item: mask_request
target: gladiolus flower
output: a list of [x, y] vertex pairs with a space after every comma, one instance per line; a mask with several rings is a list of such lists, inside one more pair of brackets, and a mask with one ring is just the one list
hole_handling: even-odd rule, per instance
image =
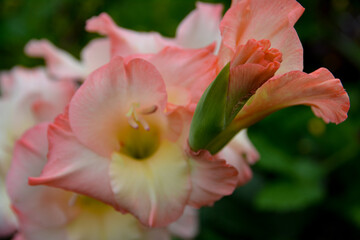
[[16, 140], [29, 128], [40, 122], [53, 120], [58, 113], [62, 112], [64, 108], [69, 101], [75, 90], [75, 86], [70, 82], [59, 82], [53, 81], [48, 77], [43, 69], [38, 68], [33, 70], [17, 67], [9, 72], [3, 72], [0, 77], [1, 87], [3, 93], [0, 102], [0, 109], [1, 113], [0, 124], [0, 214], [0, 236], [9, 234], [16, 226], [10, 207], [9, 200], [4, 185], [8, 169], [9, 169], [13, 153], [13, 147]]
[[[311, 107], [315, 115], [322, 118], [326, 123], [332, 122], [338, 124], [346, 119], [350, 104], [348, 96], [341, 84], [340, 80], [335, 78], [327, 69], [321, 68], [310, 74], [302, 73], [302, 49], [300, 41], [293, 26], [304, 10], [295, 0], [283, 0], [274, 2], [265, 0], [234, 0], [230, 8], [223, 18], [220, 25], [222, 40], [219, 53], [218, 70], [218, 76], [205, 92], [200, 101], [195, 112], [190, 132], [189, 143], [193, 151], [208, 150], [213, 154], [225, 155], [234, 159], [233, 149], [227, 149], [226, 144], [240, 131], [249, 127], [274, 112], [283, 108], [295, 105], [307, 105]], [[240, 154], [237, 161], [230, 160], [239, 169], [247, 169]], [[239, 184], [244, 183], [240, 180]]]
[[[47, 135], [48, 123], [44, 123], [36, 126], [26, 132], [16, 144], [15, 149], [14, 158], [7, 179], [7, 185], [12, 202], [12, 206], [19, 220], [19, 231], [15, 238], [24, 240], [55, 239], [63, 240], [78, 239], [96, 240], [101, 239], [118, 239], [129, 240], [133, 239], [156, 240], [165, 240], [170, 239], [170, 232], [165, 228], [149, 228], [142, 226], [136, 218], [129, 214], [123, 214], [116, 211], [111, 207], [92, 198], [63, 190], [46, 186], [28, 186], [28, 177], [39, 175], [47, 160], [46, 155], [48, 151]], [[170, 231], [182, 237], [193, 237], [196, 233], [196, 229], [197, 217], [193, 209], [188, 209], [182, 218], [182, 222], [177, 222], [170, 226]], [[195, 226], [188, 226], [192, 222]], [[184, 222], [185, 218], [190, 223]], [[189, 228], [187, 231], [183, 228]]]
[[165, 226], [179, 218], [187, 205], [198, 207], [211, 204], [223, 196], [231, 194], [236, 185], [237, 171], [223, 160], [215, 158], [205, 153], [206, 157], [190, 156], [185, 154], [182, 132], [184, 125], [179, 111], [165, 112], [167, 101], [166, 85], [161, 75], [153, 65], [143, 59], [132, 59], [127, 63], [120, 57], [115, 57], [106, 65], [92, 73], [76, 93], [69, 105], [69, 110], [59, 117], [50, 125], [49, 136], [50, 145], [49, 160], [39, 178], [30, 178], [31, 185], [44, 184], [69, 190], [92, 197], [111, 205], [121, 212], [130, 212], [145, 225], [155, 227]]

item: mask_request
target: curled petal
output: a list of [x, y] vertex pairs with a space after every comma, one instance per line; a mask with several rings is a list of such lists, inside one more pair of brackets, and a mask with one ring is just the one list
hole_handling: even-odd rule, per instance
[[223, 196], [232, 194], [232, 193], [237, 185], [237, 178], [238, 172], [233, 166], [229, 165], [226, 161], [222, 159], [218, 159], [205, 150], [201, 150], [197, 152], [190, 151], [189, 149], [188, 153], [191, 158], [191, 170], [192, 186], [192, 190], [189, 201], [189, 205], [196, 208], [199, 208], [203, 206], [211, 206], [216, 201], [223, 197]]
[[160, 111], [164, 111], [167, 97], [164, 83], [160, 75], [153, 65], [141, 59], [133, 59], [128, 64], [124, 64], [122, 57], [115, 57], [109, 63], [92, 73], [76, 93], [70, 103], [69, 112], [70, 125], [75, 134], [84, 145], [94, 150], [101, 155], [109, 158], [113, 151], [119, 150], [120, 146], [118, 139], [119, 139], [120, 129], [124, 124], [129, 125], [126, 121], [126, 114], [132, 109], [134, 104], [143, 109], [148, 109], [153, 108], [155, 104]]
[[227, 110], [230, 115], [229, 119], [231, 121], [245, 103], [255, 92], [262, 84], [272, 77], [279, 68], [281, 60], [281, 53], [276, 49], [270, 48], [270, 42], [266, 40], [257, 41], [251, 38], [245, 45], [238, 46], [230, 65], [230, 73], [228, 89]]
[[226, 159], [226, 162], [230, 165], [237, 169], [238, 173], [237, 178], [237, 186], [241, 186], [247, 183], [251, 180], [252, 176], [252, 171], [249, 165], [246, 161], [243, 156], [239, 154], [236, 150], [228, 146], [225, 146], [217, 155], [222, 158]]
[[57, 48], [51, 43], [47, 40], [44, 39], [40, 40], [32, 40], [26, 45], [25, 50], [26, 54], [33, 57], [41, 57], [45, 59], [47, 66], [49, 70], [50, 74], [57, 78], [83, 78], [86, 74], [84, 66], [77, 60], [72, 56], [66, 52], [62, 50]]
[[276, 74], [282, 74], [289, 71], [296, 70], [302, 70], [303, 66], [303, 50], [299, 39], [293, 26], [304, 10], [302, 6], [294, 0], [281, 0], [276, 2], [264, 0], [245, 0], [243, 1], [234, 1], [231, 7], [224, 16], [220, 25], [221, 34], [223, 38], [219, 53], [220, 61], [220, 70], [224, 65], [231, 60], [236, 50], [237, 46], [244, 44], [251, 39], [259, 40], [266, 39], [270, 40], [272, 47], [277, 49], [283, 54], [283, 61], [279, 69]]
[[218, 157], [225, 159], [228, 163], [236, 168], [238, 172], [238, 186], [241, 186], [247, 183], [252, 177], [252, 172], [249, 165], [254, 164], [259, 158], [259, 154], [253, 145], [248, 138], [246, 128], [237, 134], [229, 143], [227, 146], [218, 153]]
[[146, 33], [138, 33], [134, 31], [129, 30], [118, 27], [111, 17], [105, 13], [103, 13], [98, 16], [89, 19], [86, 24], [86, 30], [90, 32], [97, 32], [103, 35], [107, 35], [109, 37], [111, 44], [111, 50], [112, 56], [127, 56], [133, 54], [144, 53], [142, 54], [151, 53], [155, 53], [159, 51], [166, 45], [173, 45], [164, 38], [162, 38], [160, 34], [154, 32]]
[[221, 16], [224, 7], [220, 4], [211, 4], [207, 3], [197, 2], [196, 5], [196, 9], [191, 12], [180, 24], [177, 29], [176, 36], [176, 41], [180, 46], [188, 48], [197, 48], [204, 47], [216, 41], [218, 47], [220, 43], [220, 33], [219, 28]]
[[130, 212], [140, 220], [146, 226], [154, 227], [165, 226], [179, 218], [182, 214], [189, 196], [190, 188], [189, 167], [185, 157], [180, 148], [175, 144], [167, 141], [163, 141], [158, 150], [151, 157], [141, 160], [134, 159], [124, 154], [118, 153], [113, 154], [109, 170], [112, 188], [119, 206]]
[[339, 79], [335, 79], [333, 75], [326, 69], [320, 68], [312, 73], [308, 74], [299, 71], [295, 71], [279, 76], [274, 77], [261, 86], [253, 96], [246, 104], [236, 117], [235, 121], [233, 126], [237, 129], [246, 127], [255, 123], [273, 112], [289, 106], [298, 105], [307, 105], [311, 107], [315, 115], [322, 118], [327, 123], [332, 122], [337, 124], [343, 122], [347, 117], [347, 113], [350, 107], [349, 98]]

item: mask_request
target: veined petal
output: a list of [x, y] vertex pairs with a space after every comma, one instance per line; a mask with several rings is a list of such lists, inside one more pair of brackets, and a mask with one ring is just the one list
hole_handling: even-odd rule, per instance
[[188, 162], [181, 149], [174, 143], [164, 140], [154, 154], [148, 158], [140, 160], [134, 159], [126, 155], [119, 153], [114, 153], [112, 159], [109, 170], [112, 188], [119, 206], [130, 212], [140, 220], [144, 225], [154, 227], [165, 226], [179, 218], [182, 214], [190, 193], [190, 182]]
[[230, 61], [234, 54], [238, 45], [244, 44], [250, 39], [260, 40], [265, 39], [270, 40], [272, 47], [277, 49], [283, 54], [283, 61], [279, 69], [276, 74], [279, 75], [294, 70], [302, 70], [303, 66], [303, 51], [301, 43], [293, 26], [298, 19], [303, 14], [304, 8], [294, 0], [266, 1], [268, 0], [245, 0], [243, 1], [234, 1], [231, 7], [224, 16], [220, 25], [223, 40], [220, 49], [219, 55], [220, 61], [219, 63], [220, 69]]
[[221, 37], [219, 28], [223, 7], [221, 4], [211, 4], [207, 3], [197, 2], [196, 5], [196, 9], [186, 16], [186, 17], [180, 24], [177, 29], [176, 34], [176, 42], [181, 46], [187, 48], [199, 48], [204, 47], [214, 42], [218, 43], [217, 44], [217, 49], [219, 46]]
[[119, 139], [120, 129], [124, 124], [128, 125], [126, 114], [137, 108], [146, 110], [154, 108], [162, 112], [165, 108], [167, 96], [164, 81], [159, 73], [153, 65], [141, 59], [133, 59], [128, 64], [124, 64], [122, 57], [115, 57], [109, 63], [92, 73], [76, 93], [70, 103], [69, 112], [70, 126], [81, 143], [105, 157], [110, 157], [111, 153], [119, 150], [120, 146]]
[[40, 176], [29, 178], [30, 185], [40, 185], [40, 184], [52, 186], [72, 191], [90, 196], [112, 205], [117, 208], [109, 182], [108, 173], [109, 160], [98, 155], [78, 142], [69, 125], [67, 114], [58, 116], [54, 123], [50, 125], [48, 134], [49, 144], [48, 162], [43, 169]]
[[[158, 69], [164, 80], [168, 93], [169, 103], [179, 106], [185, 106], [191, 103], [196, 104], [207, 87], [216, 77], [216, 68], [217, 58], [212, 54], [210, 50], [206, 48], [200, 49], [187, 49], [187, 50], [174, 47], [166, 47], [165, 49], [149, 58], [148, 61], [152, 63]], [[181, 93], [181, 97], [175, 96]]]
[[350, 107], [349, 98], [339, 79], [335, 79], [333, 75], [326, 69], [320, 68], [312, 73], [308, 74], [299, 71], [295, 71], [279, 76], [274, 77], [261, 86], [253, 96], [246, 104], [236, 117], [232, 127], [238, 129], [247, 127], [251, 125], [272, 113], [283, 108], [295, 105], [307, 105], [311, 107], [315, 115], [322, 118], [326, 123], [333, 122], [337, 124], [343, 122], [347, 117], [347, 113]]
[[161, 36], [159, 33], [151, 32], [147, 33], [143, 32], [140, 33], [118, 27], [108, 14], [103, 13], [98, 16], [93, 17], [87, 21], [86, 26], [86, 30], [90, 32], [97, 32], [103, 35], [107, 35], [109, 37], [111, 44], [111, 50], [112, 56], [129, 56], [127, 55], [142, 53], [142, 54], [151, 53], [155, 53], [161, 50], [164, 46], [169, 45], [174, 45]]
[[57, 78], [83, 78], [86, 74], [84, 66], [81, 63], [68, 53], [56, 47], [51, 43], [47, 40], [44, 39], [40, 40], [32, 40], [26, 45], [25, 50], [26, 54], [33, 57], [41, 57], [45, 59], [47, 67], [48, 67], [50, 74]]
[[191, 158], [191, 170], [192, 186], [192, 190], [189, 201], [189, 205], [196, 208], [199, 208], [203, 206], [211, 206], [216, 201], [223, 197], [223, 196], [232, 194], [232, 193], [237, 185], [237, 177], [238, 173], [236, 169], [232, 166], [226, 163], [226, 161], [222, 159], [218, 159], [205, 150], [201, 150], [195, 153], [189, 150], [189, 154]]

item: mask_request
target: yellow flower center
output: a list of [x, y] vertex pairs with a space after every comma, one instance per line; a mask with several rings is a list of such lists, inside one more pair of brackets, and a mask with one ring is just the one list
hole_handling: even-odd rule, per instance
[[126, 114], [129, 124], [124, 127], [120, 132], [119, 140], [120, 144], [120, 152], [128, 156], [137, 160], [141, 160], [145, 159], [149, 157], [155, 153], [159, 146], [160, 140], [160, 130], [156, 121], [153, 116], [158, 107], [154, 106], [144, 109], [139, 109], [140, 107], [138, 103], [134, 103], [130, 108], [127, 114]]

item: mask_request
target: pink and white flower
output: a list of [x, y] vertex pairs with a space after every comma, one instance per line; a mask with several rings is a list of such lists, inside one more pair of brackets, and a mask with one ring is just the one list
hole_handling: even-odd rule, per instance
[[0, 110], [2, 114], [0, 120], [0, 200], [0, 235], [7, 235], [16, 228], [16, 222], [11, 210], [9, 200], [5, 188], [5, 179], [10, 166], [13, 153], [13, 147], [16, 140], [28, 129], [38, 123], [44, 121], [50, 121], [55, 118], [58, 113], [63, 111], [64, 108], [69, 101], [75, 90], [75, 86], [70, 82], [58, 82], [54, 81], [48, 77], [43, 69], [28, 69], [17, 67], [10, 71], [1, 73], [0, 79], [1, 87], [3, 94], [0, 100]]
[[44, 184], [61, 188], [89, 196], [109, 204], [123, 213], [130, 212], [145, 225], [155, 227], [165, 226], [179, 218], [187, 205], [198, 207], [211, 204], [223, 196], [231, 194], [236, 185], [237, 171], [223, 160], [208, 156], [204, 158], [190, 157], [185, 153], [182, 132], [184, 123], [180, 113], [175, 110], [166, 113], [167, 99], [166, 85], [158, 70], [150, 63], [142, 59], [132, 59], [127, 63], [120, 57], [115, 57], [109, 63], [92, 73], [76, 93], [69, 105], [69, 110], [59, 117], [50, 125], [49, 136], [50, 145], [49, 160], [39, 178], [30, 178], [31, 185]]
[[7, 185], [11, 199], [13, 208], [19, 221], [19, 231], [15, 238], [24, 240], [55, 239], [63, 240], [80, 239], [94, 240], [103, 239], [111, 240], [120, 239], [128, 240], [135, 239], [153, 240], [170, 239], [170, 232], [174, 232], [177, 236], [190, 238], [195, 236], [197, 229], [197, 216], [193, 209], [187, 208], [185, 213], [180, 220], [169, 227], [170, 231], [165, 228], [148, 228], [141, 225], [137, 219], [130, 214], [123, 214], [114, 210], [113, 208], [92, 198], [63, 190], [46, 186], [28, 186], [28, 177], [38, 176], [47, 161], [48, 144], [47, 137], [48, 123], [44, 123], [36, 126], [26, 132], [16, 143], [14, 157], [7, 179]]

